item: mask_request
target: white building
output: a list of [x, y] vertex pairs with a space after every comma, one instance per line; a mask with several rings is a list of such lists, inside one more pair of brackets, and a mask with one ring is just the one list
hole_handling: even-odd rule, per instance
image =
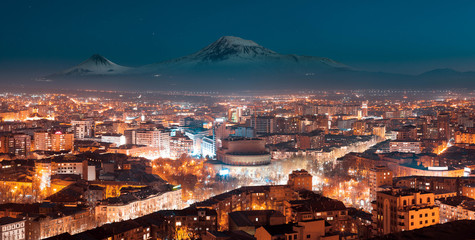
[[415, 141], [401, 141], [397, 140], [395, 141], [391, 141], [390, 144], [390, 152], [394, 152], [413, 153], [417, 154], [421, 153], [421, 142]]
[[25, 230], [25, 220], [8, 217], [2, 217], [4, 218], [0, 218], [0, 239], [3, 240], [21, 240], [26, 239]]
[[[96, 180], [96, 175], [95, 166], [89, 166], [87, 160], [67, 160], [63, 161], [54, 161], [50, 163], [51, 175], [61, 175], [70, 174], [82, 176], [80, 177], [85, 180], [92, 181]], [[48, 163], [43, 163], [46, 164]]]
[[208, 137], [204, 137], [201, 144], [201, 152], [203, 157], [208, 157], [212, 159], [214, 159], [216, 156], [215, 142], [214, 141], [213, 136], [206, 136]]
[[101, 138], [101, 142], [112, 143], [116, 145], [114, 146], [120, 146], [126, 144], [126, 139], [124, 135], [118, 134], [113, 134], [109, 135], [102, 135]]
[[118, 197], [106, 199], [96, 206], [95, 212], [96, 214], [96, 221], [99, 225], [115, 222], [123, 221], [140, 217], [160, 210], [180, 209], [183, 207], [182, 202], [182, 193], [181, 189], [163, 192], [151, 189], [141, 191], [122, 195]]
[[72, 125], [75, 139], [79, 139], [80, 140], [86, 138], [90, 138], [94, 137], [94, 132], [95, 124], [93, 120], [82, 120], [80, 121], [72, 121], [71, 124]]
[[156, 148], [160, 151], [160, 157], [166, 158], [170, 157], [170, 133], [162, 129], [143, 129], [141, 130], [126, 130], [125, 136], [126, 138], [126, 144], [144, 145], [145, 146]]

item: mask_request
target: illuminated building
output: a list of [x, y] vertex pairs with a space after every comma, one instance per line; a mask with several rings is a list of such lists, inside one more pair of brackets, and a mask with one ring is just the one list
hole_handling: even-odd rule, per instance
[[462, 191], [461, 189], [462, 196], [465, 196], [470, 198], [475, 199], [475, 181], [474, 179], [473, 183], [466, 184], [462, 186]]
[[376, 201], [373, 202], [373, 223], [374, 229], [377, 234], [386, 234], [411, 230], [434, 225], [439, 223], [439, 207], [435, 205], [435, 200], [434, 193], [412, 189], [392, 189], [389, 191], [385, 191], [377, 192], [377, 196]]
[[53, 175], [57, 175], [72, 174], [81, 176], [81, 178], [89, 181], [93, 181], [96, 179], [96, 175], [95, 166], [88, 166], [88, 161], [86, 160], [63, 160], [61, 161], [55, 160], [51, 162], [51, 174]]
[[292, 188], [296, 190], [300, 190], [304, 189], [310, 191], [314, 190], [313, 189], [312, 184], [312, 179], [313, 179], [312, 175], [307, 172], [308, 171], [301, 169], [303, 170], [295, 170], [290, 174], [289, 175], [288, 185]]
[[475, 200], [471, 198], [464, 196], [457, 196], [441, 199], [436, 200], [437, 204], [440, 208], [440, 223], [444, 223], [459, 220], [475, 220]]
[[183, 134], [193, 141], [193, 146], [192, 155], [194, 156], [198, 156], [202, 155], [201, 149], [202, 150], [201, 144], [203, 143], [203, 138], [211, 133], [211, 131], [207, 129], [199, 128], [186, 128]]
[[467, 132], [457, 131], [455, 134], [455, 144], [475, 144], [475, 130], [471, 130], [473, 131], [465, 131]]
[[26, 239], [25, 224], [26, 221], [24, 219], [20, 219], [8, 217], [2, 217], [4, 218], [0, 218], [0, 239], [3, 240], [22, 240]]
[[[467, 188], [464, 191], [464, 186], [469, 186], [475, 183], [475, 177], [451, 177], [429, 176], [408, 176], [406, 177], [401, 177], [395, 178], [394, 185], [396, 187], [403, 187], [412, 188], [429, 191], [437, 193], [442, 191], [445, 192], [449, 192], [458, 194], [462, 194], [464, 196], [471, 197], [468, 195], [471, 189]], [[475, 193], [475, 188], [473, 192]]]
[[192, 154], [194, 147], [193, 140], [186, 136], [181, 134], [177, 134], [174, 136], [170, 137], [170, 141], [169, 146], [170, 144], [170, 157], [173, 158], [177, 158], [183, 155], [185, 155], [189, 156]]
[[363, 101], [361, 106], [362, 116], [363, 117], [367, 117], [368, 115], [368, 101]]
[[233, 136], [240, 137], [250, 138], [254, 138], [255, 136], [255, 132], [254, 128], [249, 127], [245, 127], [239, 126], [234, 129], [234, 133]]
[[149, 146], [152, 147], [159, 148], [160, 142], [160, 131], [155, 129], [151, 130], [133, 130], [131, 131], [135, 131], [135, 138], [136, 139], [132, 140], [132, 144]]
[[423, 134], [423, 138], [426, 139], [439, 139], [439, 132], [436, 124], [424, 124], [422, 127]]
[[441, 139], [450, 140], [450, 139], [452, 136], [450, 126], [450, 114], [446, 113], [442, 113], [437, 116], [437, 125], [439, 133], [439, 138]]
[[242, 107], [239, 107], [235, 108], [230, 108], [228, 111], [228, 119], [230, 122], [237, 123], [241, 122], [242, 111], [243, 109]]
[[248, 186], [239, 188], [210, 198], [204, 201], [193, 204], [192, 207], [201, 208], [207, 208], [216, 210], [219, 230], [224, 230], [228, 229], [228, 213], [236, 211], [261, 210], [275, 210], [284, 213], [285, 211], [285, 201], [295, 200], [297, 197], [294, 193], [296, 192], [286, 185], [268, 185], [266, 186]]
[[353, 135], [366, 135], [366, 125], [365, 121], [359, 120], [361, 121], [357, 121], [352, 124]]
[[10, 137], [9, 142], [9, 152], [17, 156], [21, 156], [25, 157], [29, 155], [31, 148], [31, 138], [29, 135], [23, 134], [16, 134], [12, 136], [14, 137]]
[[49, 115], [46, 115], [48, 116], [39, 113], [39, 107], [41, 107], [43, 111], [42, 112], [42, 113], [46, 113], [43, 108], [44, 106], [35, 106], [32, 111], [32, 114], [25, 119], [28, 121], [35, 121], [44, 119], [49, 120], [54, 120], [54, 117]]
[[215, 158], [216, 154], [215, 144], [213, 138], [213, 136], [206, 136], [208, 137], [204, 137], [201, 144], [201, 152], [203, 157], [207, 157], [213, 159]]
[[255, 138], [251, 139], [241, 138], [236, 137], [232, 138], [227, 138], [222, 141], [222, 146], [217, 152], [217, 160], [221, 161], [226, 164], [233, 165], [247, 166], [252, 165], [262, 165], [269, 164], [271, 160], [271, 155], [266, 149], [264, 140]]
[[418, 137], [417, 134], [417, 130], [416, 126], [410, 125], [406, 126], [404, 126], [399, 129], [395, 130], [394, 130], [397, 134], [396, 139], [402, 141], [416, 141]]
[[154, 148], [158, 150], [161, 157], [170, 157], [170, 133], [162, 129], [134, 129], [130, 130], [125, 130], [126, 144], [142, 145]]
[[358, 111], [360, 110], [362, 106], [356, 105], [346, 105], [337, 104], [333, 105], [317, 105], [317, 113], [323, 115], [336, 115], [341, 114], [357, 116]]
[[61, 234], [66, 233], [76, 234], [93, 228], [97, 226], [94, 220], [94, 213], [91, 209], [76, 207], [68, 207], [52, 203], [48, 203], [21, 204], [0, 204], [0, 216], [5, 215], [9, 215], [10, 217], [23, 218], [26, 220], [24, 225], [25, 231], [25, 238], [34, 240], [47, 238]]
[[356, 119], [340, 119], [337, 121], [337, 125], [338, 129], [342, 130], [343, 131], [348, 131], [352, 129], [353, 123], [357, 122], [356, 121]]
[[181, 197], [182, 193], [181, 189], [169, 191], [160, 191], [146, 187], [145, 189], [135, 192], [124, 194], [120, 196], [103, 200], [95, 208], [96, 222], [101, 225], [106, 223], [117, 222], [137, 218], [160, 210], [171, 209], [178, 209], [182, 208], [182, 204]]
[[28, 239], [42, 239], [66, 233], [74, 234], [82, 232], [93, 228], [97, 226], [94, 220], [94, 211], [87, 209], [76, 208], [72, 208], [67, 212], [51, 212], [50, 214], [37, 217], [27, 222], [29, 225], [27, 228]]
[[160, 152], [159, 152], [158, 148], [146, 146], [144, 145], [138, 145], [126, 144], [118, 147], [113, 147], [109, 148], [107, 152], [111, 153], [115, 153], [124, 154], [128, 156], [135, 157], [144, 157], [150, 159], [155, 159], [161, 156]]
[[381, 139], [385, 139], [386, 137], [386, 127], [383, 125], [377, 125], [379, 126], [374, 126], [373, 129], [373, 135], [379, 136]]
[[276, 125], [275, 118], [270, 116], [256, 116], [256, 115], [250, 118], [250, 127], [254, 128], [257, 134], [263, 134], [274, 133]]
[[115, 122], [106, 122], [101, 124], [97, 124], [95, 128], [95, 133], [98, 134], [111, 134], [109, 133], [116, 134], [122, 134], [123, 136], [125, 129], [127, 129], [128, 124], [123, 122], [113, 121]]
[[323, 131], [319, 130], [317, 130], [307, 133], [300, 133], [296, 135], [296, 147], [303, 150], [310, 149], [315, 149], [322, 148], [324, 145], [325, 139], [325, 135]]
[[0, 153], [8, 153], [16, 156], [22, 158], [29, 156], [31, 149], [31, 136], [24, 134], [9, 134], [1, 136], [0, 137]]
[[0, 117], [2, 120], [3, 121], [22, 121], [26, 120], [29, 115], [29, 110], [19, 110], [21, 111], [5, 112], [0, 112]]
[[391, 170], [384, 166], [377, 166], [374, 168], [370, 169], [369, 174], [370, 199], [370, 201], [372, 201], [376, 200], [376, 192], [381, 191], [383, 190], [381, 189], [390, 186], [392, 186], [393, 182], [393, 175]]
[[396, 140], [390, 142], [390, 152], [394, 152], [411, 153], [417, 154], [421, 153], [421, 142], [415, 141]]
[[201, 236], [205, 236], [207, 231], [216, 231], [218, 227], [217, 220], [217, 214], [215, 210], [203, 208], [195, 208], [191, 207], [180, 210], [171, 210], [159, 211], [157, 214], [163, 217], [166, 223], [164, 228], [159, 234], [165, 239], [201, 239]]
[[446, 167], [448, 166], [442, 167], [425, 167], [420, 165], [408, 164], [404, 164], [388, 163], [388, 167], [392, 170], [394, 176], [400, 177], [407, 176], [412, 176], [417, 175], [421, 176], [456, 177], [461, 177], [465, 176], [465, 168]]
[[52, 151], [56, 152], [63, 151], [69, 151], [73, 149], [74, 143], [74, 135], [71, 133], [64, 133], [60, 131], [53, 132], [55, 133], [47, 132], [34, 132], [34, 149], [42, 151]]
[[6, 153], [10, 152], [8, 150], [8, 137], [7, 135], [4, 135], [0, 136], [0, 153]]
[[120, 146], [126, 144], [126, 139], [124, 135], [118, 134], [103, 134], [105, 135], [101, 135], [101, 142], [112, 143], [116, 145], [114, 146]]
[[79, 121], [72, 121], [71, 124], [73, 128], [74, 136], [75, 138], [80, 140], [86, 138], [90, 138], [94, 137], [95, 131], [95, 122], [92, 120], [81, 120]]
[[299, 200], [289, 200], [285, 201], [284, 206], [285, 209], [283, 213], [286, 217], [287, 222], [292, 222], [307, 221], [317, 219], [324, 219], [332, 226], [330, 228], [335, 231], [349, 231], [351, 218], [348, 214], [348, 210], [343, 202], [335, 199], [332, 199], [310, 191], [299, 191]]

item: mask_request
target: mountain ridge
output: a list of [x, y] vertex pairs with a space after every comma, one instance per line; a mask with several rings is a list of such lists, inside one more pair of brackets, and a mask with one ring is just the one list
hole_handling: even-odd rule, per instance
[[[98, 54], [92, 56], [78, 65], [64, 71], [47, 76], [54, 80], [81, 78], [81, 79], [94, 78], [102, 80], [108, 76], [113, 78], [109, 82], [136, 86], [142, 84], [148, 87], [173, 88], [216, 88], [229, 86], [245, 88], [292, 87], [308, 88], [329, 87], [419, 87], [430, 86], [445, 87], [451, 84], [455, 87], [470, 87], [475, 88], [475, 72], [460, 72], [453, 70], [439, 70], [435, 69], [418, 75], [413, 75], [366, 71], [354, 68], [329, 58], [290, 54], [282, 54], [266, 48], [253, 41], [233, 36], [223, 36], [201, 49], [189, 55], [133, 68], [119, 65]], [[450, 78], [456, 80], [450, 82]]]

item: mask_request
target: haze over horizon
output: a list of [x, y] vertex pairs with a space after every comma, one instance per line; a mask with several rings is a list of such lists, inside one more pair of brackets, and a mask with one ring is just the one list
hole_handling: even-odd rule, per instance
[[419, 1], [415, 3], [408, 1], [389, 2], [372, 1], [364, 3], [349, 1], [326, 2], [320, 1], [302, 1], [298, 4], [275, 0], [272, 4], [251, 1], [229, 2], [213, 1], [199, 2], [177, 2], [149, 1], [131, 5], [128, 1], [86, 1], [67, 3], [59, 1], [44, 2], [38, 1], [11, 1], [3, 4], [0, 19], [4, 23], [0, 26], [3, 36], [0, 40], [0, 75], [29, 76], [55, 72], [77, 64], [93, 54], [98, 53], [119, 64], [127, 66], [139, 66], [184, 56], [195, 52], [224, 35], [230, 35], [252, 40], [265, 47], [280, 53], [326, 57], [359, 69], [409, 74], [417, 74], [439, 68], [451, 68], [461, 71], [475, 70], [475, 33], [468, 27], [474, 23], [475, 2], [463, 1], [456, 3], [447, 3], [443, 1]]

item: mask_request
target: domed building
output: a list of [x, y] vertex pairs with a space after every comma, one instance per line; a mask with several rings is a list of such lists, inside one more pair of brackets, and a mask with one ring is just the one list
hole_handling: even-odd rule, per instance
[[271, 154], [266, 150], [265, 145], [265, 140], [257, 138], [252, 138], [233, 137], [222, 140], [222, 146], [217, 152], [217, 159], [225, 164], [231, 165], [242, 166], [254, 166], [270, 164], [271, 160]]

